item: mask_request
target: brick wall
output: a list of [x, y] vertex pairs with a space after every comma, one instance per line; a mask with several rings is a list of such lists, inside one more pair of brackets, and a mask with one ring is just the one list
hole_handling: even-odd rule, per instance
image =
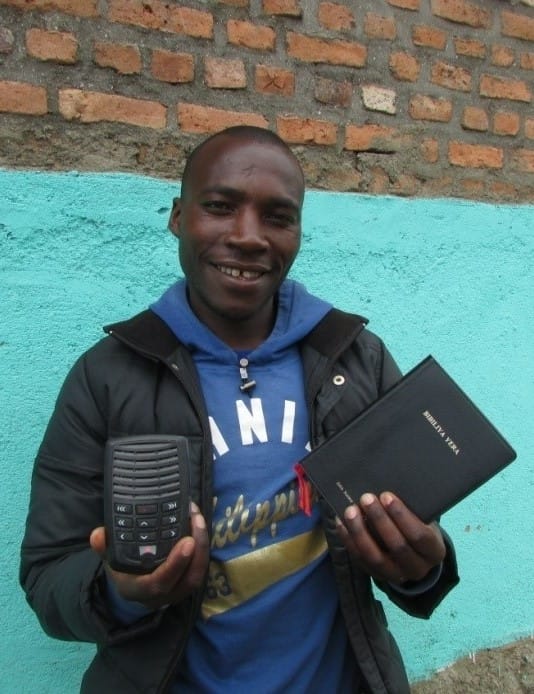
[[250, 123], [274, 129], [294, 148], [312, 187], [409, 196], [449, 196], [534, 202], [534, 0], [373, 0], [354, 2], [315, 0], [205, 0], [178, 2], [159, 0], [0, 0], [0, 166], [54, 169], [126, 170], [178, 178], [187, 152], [207, 134], [234, 123]]

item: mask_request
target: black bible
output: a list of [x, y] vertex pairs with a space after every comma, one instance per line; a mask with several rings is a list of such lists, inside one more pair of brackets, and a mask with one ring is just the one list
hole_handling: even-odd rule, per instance
[[298, 472], [305, 475], [341, 519], [347, 506], [358, 501], [363, 493], [394, 492], [423, 522], [430, 522], [452, 507], [514, 460], [517, 454], [498, 431], [433, 357], [429, 356], [402, 378], [399, 382], [342, 429], [311, 452], [296, 467]]

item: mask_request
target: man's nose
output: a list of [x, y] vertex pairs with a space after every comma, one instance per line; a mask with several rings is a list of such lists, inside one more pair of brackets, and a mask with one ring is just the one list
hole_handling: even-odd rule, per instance
[[264, 232], [264, 228], [261, 215], [257, 210], [249, 207], [240, 208], [234, 218], [234, 222], [229, 237], [229, 241], [244, 247], [257, 248], [263, 248], [268, 244]]

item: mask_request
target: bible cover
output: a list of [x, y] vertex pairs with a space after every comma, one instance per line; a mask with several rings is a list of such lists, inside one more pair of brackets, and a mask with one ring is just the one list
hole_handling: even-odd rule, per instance
[[393, 387], [341, 430], [305, 457], [300, 464], [309, 480], [341, 518], [347, 506], [358, 501], [362, 493], [392, 491], [422, 520], [427, 523], [437, 518], [514, 460], [517, 454], [496, 429], [433, 357], [428, 356]]

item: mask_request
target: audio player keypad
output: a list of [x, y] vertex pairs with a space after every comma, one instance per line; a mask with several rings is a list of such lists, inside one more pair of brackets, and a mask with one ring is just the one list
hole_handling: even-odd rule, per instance
[[115, 517], [115, 533], [116, 541], [123, 543], [129, 543], [130, 546], [123, 547], [123, 551], [133, 559], [152, 561], [156, 556], [166, 553], [171, 549], [168, 545], [170, 540], [175, 540], [179, 535], [179, 519], [176, 513], [168, 513], [177, 510], [177, 501], [165, 501], [158, 504], [154, 503], [128, 504], [114, 503]]

